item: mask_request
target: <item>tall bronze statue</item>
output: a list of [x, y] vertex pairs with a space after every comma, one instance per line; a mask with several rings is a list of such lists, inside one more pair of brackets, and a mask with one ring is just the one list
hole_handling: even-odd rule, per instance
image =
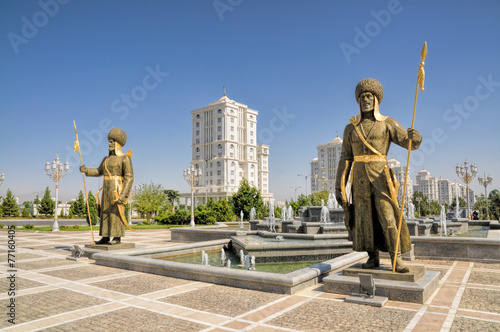
[[127, 140], [127, 135], [123, 130], [116, 128], [112, 128], [108, 134], [109, 148], [109, 155], [104, 158], [98, 168], [86, 168], [84, 165], [80, 167], [80, 171], [88, 176], [96, 177], [103, 176], [102, 198], [98, 212], [100, 219], [100, 226], [99, 235], [103, 237], [95, 244], [109, 244], [111, 245], [120, 243], [121, 239], [124, 235], [124, 226], [130, 228], [125, 217], [125, 205], [127, 204], [133, 181], [133, 170], [130, 156], [122, 152], [122, 148], [125, 144]]
[[[369, 78], [359, 82], [355, 90], [355, 96], [359, 106], [360, 114], [352, 118], [344, 131], [341, 157], [339, 162], [336, 180], [336, 197], [338, 201], [344, 208], [346, 225], [349, 231], [349, 235], [353, 242], [353, 251], [368, 251], [369, 260], [361, 266], [367, 269], [379, 267], [379, 251], [390, 251], [395, 271], [402, 273], [410, 271], [401, 261], [401, 252], [411, 251], [411, 243], [408, 228], [405, 221], [401, 222], [400, 239], [400, 245], [396, 245], [398, 236], [398, 221], [401, 213], [397, 199], [399, 184], [387, 162], [387, 155], [391, 142], [405, 148], [414, 150], [418, 148], [422, 140], [420, 133], [415, 128], [406, 130], [394, 119], [380, 114], [379, 107], [383, 97], [383, 87], [377, 80]], [[396, 247], [399, 248], [394, 258]]]

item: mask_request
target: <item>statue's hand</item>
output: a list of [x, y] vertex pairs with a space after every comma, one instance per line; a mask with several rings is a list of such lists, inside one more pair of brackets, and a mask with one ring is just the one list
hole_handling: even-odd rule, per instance
[[407, 131], [408, 135], [409, 136], [407, 137], [413, 141], [420, 142], [422, 141], [422, 137], [418, 130], [417, 130], [413, 128], [409, 128]]
[[83, 173], [87, 174], [87, 169], [85, 165], [81, 165], [83, 166], [80, 166], [80, 172]]
[[125, 199], [124, 197], [120, 197], [114, 202], [117, 204], [124, 205], [125, 203]]

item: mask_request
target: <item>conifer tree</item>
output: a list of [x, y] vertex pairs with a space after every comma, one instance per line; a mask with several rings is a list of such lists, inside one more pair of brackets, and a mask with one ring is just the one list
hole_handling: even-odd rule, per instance
[[19, 208], [17, 204], [16, 203], [15, 198], [10, 189], [9, 190], [8, 188], [6, 197], [3, 200], [2, 204], [3, 216], [6, 217], [18, 217], [19, 215]]
[[39, 208], [39, 214], [46, 215], [44, 216], [52, 215], [54, 214], [55, 204], [51, 197], [50, 191], [48, 186], [47, 186], [43, 197], [42, 198]]
[[[91, 191], [89, 191], [88, 196], [88, 201], [91, 219], [92, 221], [92, 225], [96, 225], [98, 221], [98, 218], [96, 204], [96, 199], [94, 195], [93, 195]], [[87, 223], [90, 225], [88, 213], [85, 213]]]

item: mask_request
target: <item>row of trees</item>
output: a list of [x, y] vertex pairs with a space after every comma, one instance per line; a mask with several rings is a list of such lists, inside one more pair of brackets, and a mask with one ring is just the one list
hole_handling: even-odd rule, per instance
[[[247, 180], [243, 179], [237, 192], [227, 200], [215, 202], [209, 200], [207, 204], [197, 206], [194, 213], [195, 223], [200, 224], [212, 224], [216, 221], [229, 221], [239, 219], [240, 211], [243, 211], [245, 220], [249, 219], [251, 207], [255, 207], [257, 219], [262, 219], [268, 215], [268, 209], [263, 202], [260, 193], [257, 188], [250, 186]], [[163, 224], [181, 224], [188, 223], [190, 219], [190, 213], [183, 205], [179, 205], [180, 209], [176, 211], [175, 207], [179, 200], [180, 195], [178, 191], [163, 189], [160, 184], [140, 184], [134, 191], [131, 207], [148, 220], [153, 220]], [[19, 207], [12, 192], [8, 190], [0, 205], [0, 217], [20, 217], [28, 218], [34, 215], [34, 207], [36, 203], [38, 210], [38, 215], [43, 215], [49, 217], [54, 215], [55, 203], [51, 197], [48, 186], [41, 200], [37, 196], [33, 202], [27, 201]], [[472, 208], [478, 212], [480, 220], [489, 218], [497, 221], [500, 217], [500, 194], [499, 190], [493, 190], [487, 198], [483, 195], [476, 196], [476, 202]], [[423, 215], [440, 215], [441, 205], [436, 201], [431, 201], [421, 192], [414, 192], [412, 201], [415, 206], [416, 216]], [[322, 201], [326, 203], [330, 192], [325, 190], [318, 193], [313, 193], [307, 196], [301, 194], [296, 201], [292, 200], [284, 204], [291, 205], [296, 215], [301, 206], [320, 206]], [[88, 223], [87, 208], [84, 195], [80, 190], [77, 200], [70, 202], [69, 214], [60, 217], [74, 217], [87, 218]], [[88, 195], [90, 213], [93, 225], [97, 223], [97, 215], [96, 198], [90, 191]], [[463, 198], [459, 198], [459, 207], [467, 207], [466, 202]], [[280, 207], [275, 207], [275, 217], [280, 218], [281, 212]], [[456, 204], [454, 199], [451, 205], [444, 204], [446, 209], [454, 209]], [[126, 210], [128, 214], [130, 206]]]

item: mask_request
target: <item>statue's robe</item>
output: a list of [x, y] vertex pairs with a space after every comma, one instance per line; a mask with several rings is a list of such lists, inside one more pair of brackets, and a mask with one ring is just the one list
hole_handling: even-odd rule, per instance
[[105, 237], [123, 237], [125, 233], [124, 228], [124, 224], [121, 218], [118, 204], [114, 202], [119, 198], [127, 199], [130, 193], [133, 181], [133, 169], [131, 159], [128, 155], [111, 155], [104, 158], [98, 168], [88, 168], [87, 176], [103, 176], [102, 198], [100, 201], [100, 209], [99, 213], [100, 221], [100, 226], [99, 235]]
[[[353, 242], [353, 251], [374, 251], [378, 249], [382, 251], [394, 251], [397, 235], [397, 224], [399, 217], [400, 209], [397, 202], [391, 194], [391, 185], [397, 196], [397, 182], [392, 171], [388, 167], [386, 158], [391, 142], [408, 149], [409, 139], [406, 131], [396, 120], [384, 116], [382, 120], [363, 120], [357, 125], [360, 133], [371, 146], [385, 157], [381, 161], [375, 153], [366, 146], [360, 138], [354, 127], [355, 120], [347, 125], [344, 131], [341, 157], [339, 163], [336, 180], [336, 189], [344, 187], [346, 183], [342, 184], [342, 178], [346, 181], [351, 180], [352, 200], [351, 208], [347, 210], [346, 220], [349, 222], [350, 236]], [[411, 243], [408, 228], [403, 218], [400, 236], [400, 246], [402, 253], [411, 250]], [[417, 149], [421, 142], [412, 141], [412, 149]]]

